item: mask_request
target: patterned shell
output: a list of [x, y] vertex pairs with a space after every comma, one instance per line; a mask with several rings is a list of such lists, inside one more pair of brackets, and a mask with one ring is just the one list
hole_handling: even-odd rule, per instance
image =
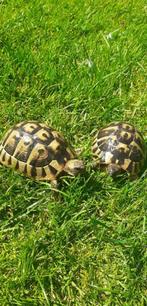
[[0, 163], [8, 167], [13, 168], [26, 175], [34, 178], [38, 180], [54, 180], [62, 171], [67, 161], [75, 157], [75, 152], [70, 148], [68, 146], [63, 136], [53, 129], [49, 127], [44, 124], [32, 121], [28, 121], [17, 124], [11, 129], [7, 132], [0, 146]]
[[127, 123], [117, 122], [109, 125], [99, 130], [96, 135], [94, 141], [92, 150], [94, 157], [100, 165], [106, 166], [112, 164], [120, 165], [119, 166], [122, 170], [126, 171], [132, 176], [138, 175], [145, 161], [145, 143], [143, 138], [141, 134], [133, 125]]

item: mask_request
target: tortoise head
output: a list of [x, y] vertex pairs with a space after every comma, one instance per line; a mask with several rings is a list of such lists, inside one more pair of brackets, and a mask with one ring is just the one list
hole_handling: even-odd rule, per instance
[[113, 164], [109, 164], [107, 167], [107, 171], [110, 176], [114, 178], [115, 177], [121, 173], [123, 172], [121, 171], [123, 171], [119, 165]]
[[82, 172], [84, 169], [84, 164], [82, 160], [74, 159], [70, 160], [68, 160], [65, 165], [64, 169], [64, 173], [65, 172], [73, 176], [75, 176]]

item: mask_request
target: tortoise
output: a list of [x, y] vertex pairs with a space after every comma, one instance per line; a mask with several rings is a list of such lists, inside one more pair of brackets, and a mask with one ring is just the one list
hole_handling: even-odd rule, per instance
[[93, 157], [95, 161], [95, 166], [106, 169], [110, 176], [114, 177], [123, 172], [127, 172], [127, 173], [131, 180], [137, 178], [140, 173], [143, 166], [145, 164], [146, 154], [145, 142], [140, 132], [131, 124], [123, 122], [113, 122], [102, 128], [95, 135], [93, 144], [92, 149]]
[[84, 169], [84, 165], [82, 160], [78, 160], [76, 153], [73, 148], [70, 147], [64, 138], [59, 132], [43, 123], [38, 122], [34, 121], [25, 121], [19, 123], [15, 125], [7, 132], [2, 141], [0, 145], [0, 162], [1, 164], [15, 169], [29, 177], [39, 180], [50, 181], [53, 187], [57, 188], [57, 180], [60, 175], [67, 173], [73, 176], [75, 176], [79, 173]]

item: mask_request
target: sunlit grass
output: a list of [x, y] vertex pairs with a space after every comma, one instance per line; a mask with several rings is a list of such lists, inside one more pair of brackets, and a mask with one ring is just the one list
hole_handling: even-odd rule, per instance
[[115, 120], [124, 120], [134, 123], [145, 135], [147, 122], [146, 81], [146, 59], [145, 21], [146, 7], [145, 0], [116, 2], [110, 0], [102, 1], [52, 1], [42, 0], [38, 1], [4, 0], [1, 4], [0, 53], [0, 104], [1, 108], [0, 125], [0, 136], [4, 135], [5, 131], [15, 123], [25, 119], [39, 120], [52, 126], [61, 131], [74, 147], [82, 149], [81, 155], [86, 165], [86, 173], [80, 177], [63, 179], [59, 199], [55, 201], [48, 184], [34, 182], [6, 168], [0, 168], [0, 219], [1, 223], [0, 234], [0, 305], [66, 305], [70, 306], [99, 305], [146, 305], [146, 228], [147, 180], [145, 175], [133, 182], [121, 180], [114, 182], [106, 173], [94, 172], [91, 168], [91, 152], [92, 132], [105, 124]]

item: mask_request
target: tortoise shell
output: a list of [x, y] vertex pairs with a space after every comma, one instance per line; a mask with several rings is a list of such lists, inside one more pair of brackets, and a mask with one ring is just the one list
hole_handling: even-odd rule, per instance
[[[57, 177], [60, 173], [66, 169], [66, 165], [68, 161], [76, 159], [76, 154], [73, 149], [69, 146], [62, 135], [58, 132], [45, 124], [37, 122], [31, 121], [23, 122], [17, 124], [7, 132], [2, 141], [0, 147], [0, 163], [5, 166], [13, 168], [26, 175], [27, 176], [34, 178], [38, 180], [44, 180], [55, 181]], [[81, 162], [81, 168], [83, 167], [82, 160]]]
[[145, 162], [146, 155], [145, 144], [144, 140], [140, 132], [132, 125], [127, 123], [120, 122], [112, 123], [98, 131], [95, 136], [92, 149], [94, 159], [96, 160], [97, 165], [104, 166], [108, 171], [110, 175], [116, 174], [125, 171], [134, 179], [140, 172]]

